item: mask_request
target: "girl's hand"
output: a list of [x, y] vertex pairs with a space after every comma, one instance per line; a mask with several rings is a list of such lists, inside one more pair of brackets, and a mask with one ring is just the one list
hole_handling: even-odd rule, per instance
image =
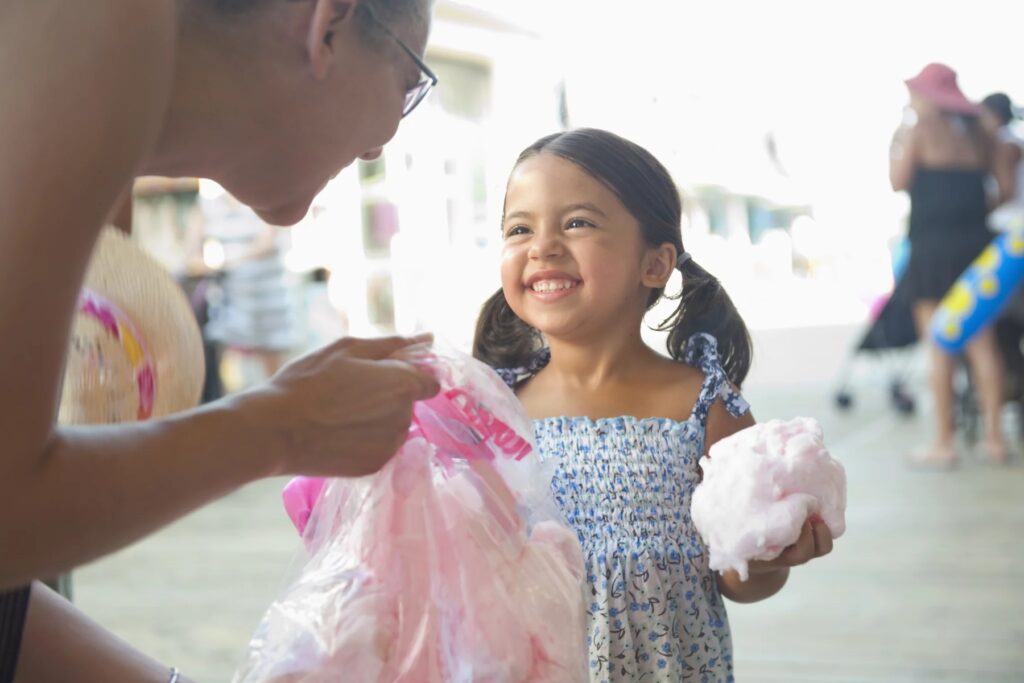
[[718, 581], [722, 594], [735, 602], [748, 603], [762, 600], [778, 592], [788, 580], [789, 569], [831, 552], [833, 545], [832, 535], [826, 524], [813, 516], [805, 521], [800, 535], [796, 542], [788, 547], [775, 559], [768, 561], [751, 561], [748, 566], [749, 576], [745, 582], [741, 580], [737, 572], [730, 570], [719, 576]]
[[413, 345], [424, 343], [428, 338], [394, 338], [373, 340], [344, 339], [301, 358], [284, 367], [268, 384], [234, 398], [232, 405], [239, 412], [249, 433], [246, 440], [267, 457], [270, 473], [350, 477], [370, 474], [381, 468], [405, 442], [411, 421], [414, 402], [432, 397], [440, 390], [437, 381], [426, 372], [393, 356]]
[[804, 522], [800, 535], [796, 542], [788, 547], [775, 559], [768, 561], [751, 561], [750, 566], [750, 573], [769, 573], [780, 569], [802, 565], [813, 559], [827, 555], [833, 549], [833, 538], [831, 532], [826, 524], [818, 518], [812, 516]]

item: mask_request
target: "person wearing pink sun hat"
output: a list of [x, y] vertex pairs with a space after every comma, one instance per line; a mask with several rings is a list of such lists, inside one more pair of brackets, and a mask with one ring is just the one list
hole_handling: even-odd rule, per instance
[[[1013, 181], [996, 162], [996, 140], [980, 123], [980, 108], [961, 91], [955, 70], [944, 64], [931, 62], [905, 83], [911, 96], [907, 122], [897, 130], [891, 146], [890, 179], [893, 190], [908, 192], [911, 206], [909, 225], [910, 259], [896, 291], [912, 308], [920, 340], [930, 340], [929, 325], [936, 308], [950, 288], [994, 237], [987, 227], [987, 216], [991, 208], [1013, 194]], [[1008, 451], [1001, 424], [1004, 368], [994, 332], [991, 328], [978, 333], [964, 348], [981, 404], [987, 434], [982, 446], [988, 458], [1003, 463]], [[930, 380], [938, 432], [932, 444], [911, 454], [910, 461], [914, 466], [948, 468], [958, 461], [953, 412], [953, 376], [956, 359], [930, 341]], [[985, 186], [992, 175], [998, 180], [999, 196], [989, 198]]]
[[979, 113], [978, 105], [965, 96], [958, 85], [957, 74], [951, 67], [941, 63], [929, 63], [917, 75], [904, 81], [912, 96], [917, 96], [928, 101], [941, 110], [947, 112], [973, 116]]

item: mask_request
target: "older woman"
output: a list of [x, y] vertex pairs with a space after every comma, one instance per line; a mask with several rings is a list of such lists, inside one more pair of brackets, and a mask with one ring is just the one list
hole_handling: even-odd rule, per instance
[[5, 437], [0, 464], [0, 679], [17, 681], [180, 681], [178, 674], [132, 651], [32, 580], [59, 572], [128, 544], [189, 511], [260, 477], [288, 473], [358, 476], [383, 466], [405, 437], [413, 403], [436, 392], [434, 380], [390, 357], [414, 339], [344, 340], [293, 363], [262, 388], [172, 418], [116, 427], [64, 429], [55, 428], [55, 410], [71, 320], [91, 249], [118, 200], [138, 174], [211, 177], [273, 224], [297, 222], [329, 178], [358, 158], [374, 159], [435, 80], [421, 60], [429, 28], [430, 0], [95, 0], [89, 3], [35, 0], [0, 4], [0, 327], [5, 332], [0, 364], [0, 428]]

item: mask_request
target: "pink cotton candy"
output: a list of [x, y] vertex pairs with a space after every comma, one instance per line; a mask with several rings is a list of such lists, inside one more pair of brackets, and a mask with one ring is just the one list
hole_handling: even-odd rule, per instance
[[322, 683], [353, 680], [362, 683], [581, 683], [586, 680], [587, 658], [583, 555], [576, 536], [562, 518], [550, 490], [552, 463], [541, 463], [535, 453], [529, 420], [512, 394], [494, 373], [472, 359], [460, 357], [435, 359], [441, 394], [415, 406], [412, 430], [396, 456], [376, 474], [355, 480], [297, 478], [283, 491], [286, 510], [303, 537], [306, 552], [298, 572], [267, 611], [250, 644], [249, 655], [235, 679], [236, 683]]
[[693, 494], [691, 512], [693, 520], [709, 551], [710, 568], [717, 571], [736, 570], [744, 581], [748, 579], [748, 561], [773, 559], [798, 539], [803, 525], [809, 516], [820, 517], [836, 539], [845, 531], [846, 477], [842, 465], [830, 456], [823, 443], [823, 432], [818, 422], [810, 418], [797, 418], [789, 421], [773, 420], [747, 428], [712, 445], [709, 457], [701, 458], [703, 480]]

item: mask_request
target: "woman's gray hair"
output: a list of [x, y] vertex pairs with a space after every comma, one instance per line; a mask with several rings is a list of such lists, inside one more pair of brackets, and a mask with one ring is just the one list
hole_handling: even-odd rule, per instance
[[[433, 0], [358, 0], [356, 14], [360, 35], [376, 44], [382, 38], [383, 34], [373, 17], [389, 27], [406, 23], [417, 25], [425, 23], [428, 19]], [[178, 0], [180, 6], [200, 6], [214, 13], [228, 17], [235, 17], [270, 6], [283, 0]]]
[[415, 26], [424, 25], [428, 20], [433, 0], [359, 0], [356, 9], [356, 15], [360, 35], [375, 47], [379, 47], [386, 36], [374, 18], [390, 28], [397, 25], [408, 24]]

